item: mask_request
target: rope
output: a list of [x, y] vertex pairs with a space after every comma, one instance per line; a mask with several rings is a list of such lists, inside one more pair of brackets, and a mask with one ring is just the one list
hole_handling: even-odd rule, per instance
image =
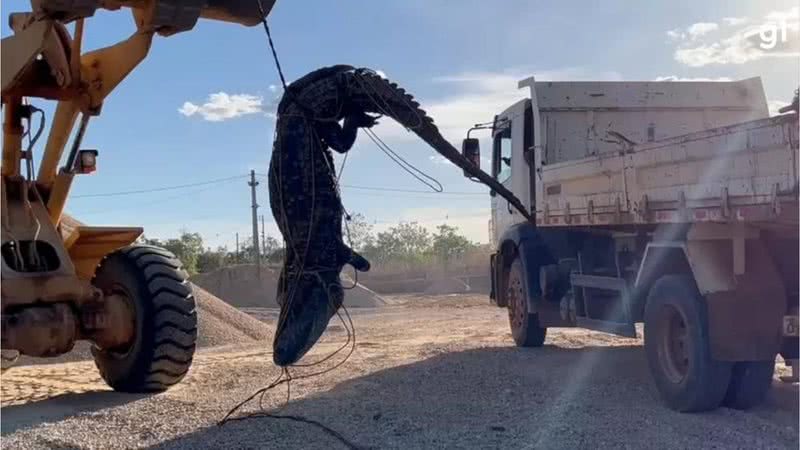
[[[336, 369], [349, 360], [356, 348], [356, 334], [354, 324], [347, 308], [342, 304], [340, 309], [336, 309], [336, 314], [347, 333], [345, 343], [331, 353], [319, 360], [305, 364], [292, 364], [292, 368], [304, 368], [315, 367], [328, 361], [349, 347], [349, 351], [342, 359], [331, 366], [313, 373], [293, 376], [288, 367], [284, 367], [277, 379], [265, 387], [258, 390], [249, 397], [232, 408], [219, 423], [220, 427], [230, 421], [261, 417], [288, 420], [314, 425], [338, 440], [348, 448], [355, 449], [359, 447], [331, 428], [318, 421], [295, 415], [277, 414], [264, 411], [263, 399], [267, 392], [283, 384], [287, 384], [286, 407], [291, 399], [291, 381], [321, 376]], [[311, 208], [306, 239], [306, 247], [301, 258], [297, 251], [294, 240], [289, 231], [282, 189], [278, 193], [283, 222], [287, 250], [284, 261], [284, 274], [286, 282], [290, 285], [283, 311], [278, 320], [278, 330], [282, 329], [295, 298], [297, 287], [304, 276], [311, 275], [316, 276], [328, 295], [328, 301], [332, 302], [329, 285], [325, 284], [320, 272], [339, 269], [325, 268], [307, 268], [306, 264], [314, 229], [317, 225], [316, 220], [316, 173], [314, 151], [324, 152], [323, 143], [313, 127], [311, 113], [302, 103], [297, 102], [303, 114], [306, 130], [310, 130], [313, 140], [309, 147], [311, 167]], [[370, 130], [366, 129], [368, 135], [382, 151], [411, 175], [438, 192], [443, 190], [441, 183], [412, 165], [395, 152]], [[295, 97], [288, 89], [265, 15], [261, 0], [256, 0], [262, 17], [262, 22], [279, 76], [284, 89], [284, 95]], [[342, 210], [346, 212], [341, 197], [340, 181], [341, 173], [337, 176], [328, 159], [323, 155], [329, 174], [334, 185], [336, 195]], [[235, 417], [233, 415], [258, 396], [260, 411]], [[382, 107], [366, 87], [364, 90], [379, 110], [391, 112], [390, 116], [394, 118], [398, 117], [385, 100]], [[276, 174], [278, 185], [282, 186], [282, 165], [279, 158]], [[404, 99], [409, 109], [416, 114], [420, 123], [413, 128], [421, 126], [423, 121], [415, 109]], [[295, 267], [289, 267], [289, 244], [296, 263]], [[368, 85], [377, 94], [375, 87], [365, 81], [357, 71], [358, 78], [364, 87]], [[280, 141], [276, 138], [277, 146], [273, 151], [280, 158]], [[348, 242], [352, 246], [349, 227], [345, 221]], [[337, 101], [341, 110], [344, 102], [337, 95]], [[343, 171], [347, 158], [346, 154], [341, 169]], [[378, 94], [377, 99], [384, 100]], [[341, 315], [343, 310], [346, 319]], [[349, 213], [346, 220], [350, 220]]]
[[284, 91], [286, 91], [287, 85], [282, 70], [279, 59], [277, 55], [268, 24], [262, 2], [261, 0], [256, 0], [260, 15], [262, 24], [264, 28], [272, 54]]
[[[317, 361], [306, 364], [295, 364], [290, 367], [315, 367], [329, 360], [350, 346], [350, 350], [342, 360], [327, 368], [316, 372], [293, 377], [288, 367], [284, 367], [277, 379], [265, 387], [258, 390], [249, 397], [232, 408], [217, 425], [221, 426], [230, 421], [261, 417], [288, 420], [314, 425], [338, 440], [348, 448], [355, 449], [359, 447], [331, 428], [318, 421], [295, 415], [280, 415], [263, 411], [264, 407], [263, 400], [267, 392], [282, 384], [287, 384], [286, 407], [291, 399], [291, 381], [320, 376], [334, 370], [346, 362], [354, 352], [356, 345], [355, 327], [345, 305], [340, 305], [347, 319], [343, 318], [341, 313], [337, 308], [336, 313], [347, 333], [346, 342], [332, 353]], [[295, 241], [290, 234], [282, 190], [278, 190], [279, 202], [282, 213], [284, 229], [288, 235], [285, 239], [287, 246], [284, 263], [285, 268], [289, 267], [289, 255], [288, 248], [291, 244], [292, 253], [299, 264], [297, 270], [285, 270], [286, 281], [290, 286], [283, 312], [279, 317], [278, 330], [283, 326], [294, 301], [297, 287], [303, 276], [314, 275], [323, 286], [328, 294], [328, 301], [332, 302], [330, 294], [330, 287], [323, 282], [320, 272], [333, 269], [319, 268], [310, 271], [305, 267], [316, 221], [316, 173], [314, 151], [323, 151], [321, 141], [309, 119], [308, 114], [304, 114], [305, 127], [313, 134], [313, 141], [309, 147], [311, 166], [311, 208], [305, 249], [301, 257], [294, 245]], [[257, 0], [268, 42], [286, 95], [292, 95], [288, 90], [265, 16], [261, 0]], [[259, 396], [259, 411], [236, 417], [232, 417], [240, 408]], [[279, 160], [276, 175], [278, 184], [282, 186], [282, 165]], [[334, 176], [333, 169], [329, 166], [329, 173], [334, 181], [337, 194], [339, 194], [338, 178]], [[281, 152], [280, 141], [275, 139], [278, 144], [276, 151]], [[304, 109], [302, 104], [297, 104]]]
[[400, 167], [419, 181], [432, 189], [435, 193], [443, 193], [443, 186], [438, 180], [424, 172], [407, 161], [390, 147], [371, 130], [365, 128], [365, 132], [370, 139], [375, 143], [378, 148]]

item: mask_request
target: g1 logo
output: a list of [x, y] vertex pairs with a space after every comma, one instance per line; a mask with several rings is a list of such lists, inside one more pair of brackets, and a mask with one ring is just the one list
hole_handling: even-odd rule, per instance
[[780, 22], [769, 22], [757, 28], [746, 33], [744, 37], [749, 38], [755, 35], [758, 35], [760, 39], [759, 47], [764, 50], [772, 50], [780, 43], [785, 43], [788, 39], [788, 27], [785, 19], [781, 19]]

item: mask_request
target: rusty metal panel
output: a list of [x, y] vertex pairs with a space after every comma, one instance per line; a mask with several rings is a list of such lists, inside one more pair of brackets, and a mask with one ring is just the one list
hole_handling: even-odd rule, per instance
[[690, 240], [685, 245], [686, 255], [700, 293], [704, 295], [715, 292], [735, 290], [736, 284], [733, 267], [733, 246], [731, 240]]
[[768, 202], [774, 191], [790, 192], [798, 185], [794, 166], [797, 150], [783, 131], [786, 119], [779, 117], [695, 133], [637, 147], [627, 158], [629, 193], [633, 198], [647, 197], [653, 208], [658, 208], [658, 202], [676, 203], [683, 194], [687, 208], [694, 207], [693, 203], [709, 199], [719, 199], [724, 189], [733, 201], [740, 201], [748, 204]]
[[571, 161], [541, 165], [537, 189], [537, 223], [546, 226], [563, 226], [594, 223], [606, 224], [729, 221], [771, 222], [797, 225], [796, 213], [798, 185], [797, 160], [798, 156], [797, 115], [785, 115], [711, 129], [637, 145], [618, 141], [614, 152], [605, 152]]
[[[730, 290], [714, 292], [705, 296], [708, 307], [709, 335], [712, 356], [717, 360], [740, 361], [773, 360], [780, 348], [783, 316], [787, 309], [786, 285], [780, 276], [774, 261], [761, 239], [747, 239], [745, 243], [746, 269], [742, 275], [735, 275], [735, 286]], [[719, 243], [725, 241], [713, 241]]]
[[763, 118], [767, 116], [767, 105], [760, 77], [754, 77], [745, 80], [726, 82], [662, 82], [632, 81], [562, 81], [558, 82], [546, 81], [536, 81], [532, 78], [521, 80], [518, 84], [518, 88], [530, 88], [532, 96], [536, 96], [538, 106], [541, 111], [556, 110], [576, 110], [597, 109], [620, 110], [625, 109], [647, 111], [677, 108], [745, 110], [754, 111]]
[[754, 78], [733, 82], [536, 82], [532, 78], [519, 82], [519, 87], [529, 87], [532, 99], [538, 108], [539, 118], [536, 128], [544, 131], [541, 141], [544, 165], [585, 158], [599, 154], [616, 152], [618, 147], [609, 136], [609, 132], [619, 133], [634, 143], [644, 143], [712, 128], [768, 117], [767, 105], [760, 79]]
[[598, 156], [585, 159], [581, 163], [569, 162], [545, 167], [542, 171], [541, 182], [544, 204], [539, 207], [552, 212], [557, 215], [568, 209], [571, 214], [585, 214], [587, 222], [593, 220], [592, 215], [596, 212], [612, 212], [608, 208], [615, 208], [617, 199], [620, 199], [620, 211], [627, 211], [627, 204], [624, 174], [623, 159], [617, 156], [609, 157]]

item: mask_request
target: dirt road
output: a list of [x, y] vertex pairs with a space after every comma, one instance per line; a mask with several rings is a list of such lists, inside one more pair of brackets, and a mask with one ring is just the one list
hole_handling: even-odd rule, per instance
[[[650, 380], [640, 342], [579, 330], [552, 330], [543, 349], [519, 349], [512, 346], [504, 310], [487, 306], [485, 297], [403, 297], [396, 306], [354, 311], [359, 347], [346, 366], [317, 378], [291, 383], [292, 401], [279, 413], [304, 416], [327, 425], [358, 445], [367, 448], [790, 448], [798, 449], [798, 386], [776, 382], [766, 404], [749, 412], [722, 409], [706, 414], [677, 414], [663, 407]], [[269, 356], [269, 344], [219, 348], [200, 352], [186, 381], [164, 394], [149, 396], [111, 393], [100, 380], [91, 362], [15, 368], [2, 376], [2, 448], [10, 448], [282, 448], [341, 448], [343, 444], [313, 425], [265, 417], [216, 425], [230, 407], [279, 375]], [[343, 338], [341, 327], [334, 326], [332, 335], [314, 353], [320, 356]], [[266, 396], [265, 403], [277, 407], [285, 400], [286, 390], [279, 389]], [[253, 313], [269, 319], [275, 312], [255, 309]]]

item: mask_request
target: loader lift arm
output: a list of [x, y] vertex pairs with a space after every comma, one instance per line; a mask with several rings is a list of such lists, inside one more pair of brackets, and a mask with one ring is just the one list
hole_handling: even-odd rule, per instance
[[[0, 80], [3, 115], [2, 177], [0, 183], [2, 219], [2, 317], [3, 370], [8, 360], [7, 352], [38, 357], [56, 356], [71, 350], [76, 340], [90, 340], [96, 348], [95, 360], [103, 378], [115, 389], [136, 392], [165, 390], [181, 380], [190, 366], [196, 340], [197, 320], [194, 300], [179, 260], [163, 249], [131, 244], [143, 233], [140, 227], [101, 227], [84, 225], [63, 214], [74, 176], [94, 171], [96, 151], [79, 148], [91, 117], [100, 115], [105, 98], [146, 58], [155, 35], [167, 36], [192, 29], [200, 17], [251, 26], [259, 24], [272, 8], [274, 0], [224, 0], [31, 0], [31, 12], [10, 14], [9, 24], [14, 34], [2, 40]], [[83, 37], [88, 20], [99, 9], [117, 10], [123, 8], [130, 9], [136, 29], [130, 37], [107, 47], [82, 53]], [[23, 122], [41, 110], [25, 102], [29, 97], [58, 101], [37, 174], [33, 173], [32, 147], [41, 132], [37, 132], [28, 147], [23, 150], [23, 136], [34, 131], [23, 129]], [[165, 336], [182, 341], [179, 349], [164, 347]], [[171, 326], [164, 326], [165, 314], [171, 314]], [[169, 351], [171, 360], [166, 363], [160, 355]], [[74, 26], [71, 34], [66, 25]]]

